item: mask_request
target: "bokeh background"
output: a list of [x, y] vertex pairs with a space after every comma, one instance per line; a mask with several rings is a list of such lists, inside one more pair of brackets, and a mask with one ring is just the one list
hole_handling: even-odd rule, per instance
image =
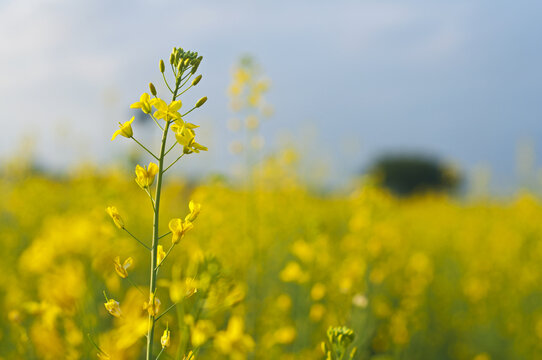
[[307, 161], [326, 163], [328, 182], [335, 185], [366, 168], [381, 152], [397, 151], [426, 152], [455, 164], [470, 173], [478, 168], [491, 169], [493, 190], [510, 191], [518, 184], [517, 157], [519, 143], [527, 143], [538, 156], [541, 152], [534, 144], [541, 135], [539, 94], [541, 90], [541, 48], [536, 46], [542, 27], [537, 17], [542, 5], [531, 1], [504, 2], [478, 1], [338, 1], [333, 3], [322, 1], [209, 1], [204, 3], [167, 1], [79, 1], [2, 1], [0, 14], [1, 52], [2, 63], [0, 93], [4, 109], [0, 154], [5, 158], [13, 153], [22, 139], [33, 139], [35, 160], [45, 168], [64, 169], [85, 159], [105, 164], [121, 157], [119, 146], [105, 141], [118, 122], [131, 117], [128, 107], [147, 87], [148, 80], [158, 83], [157, 62], [175, 46], [196, 50], [205, 57], [201, 70], [206, 76], [199, 90], [210, 98], [201, 120], [209, 125], [204, 135], [213, 150], [196, 161], [186, 161], [191, 173], [230, 172], [235, 162], [226, 150], [234, 136], [226, 130], [229, 114], [226, 90], [231, 78], [231, 68], [242, 55], [251, 54], [263, 68], [273, 85], [267, 100], [276, 110], [271, 122], [262, 129], [268, 152], [281, 147], [285, 141], [297, 144]]
[[[104, 209], [114, 204], [132, 233], [149, 243], [152, 223], [149, 201], [133, 180], [135, 164], [146, 165], [151, 159], [126, 138], [109, 139], [120, 123], [135, 116], [134, 133], [154, 150], [160, 135], [153, 123], [131, 106], [153, 81], [161, 97], [168, 98], [157, 64], [176, 46], [198, 51], [204, 58], [199, 69], [204, 79], [183, 97], [183, 112], [204, 95], [210, 100], [187, 118], [198, 125], [196, 140], [210, 150], [185, 157], [166, 175], [159, 232], [167, 232], [169, 219], [186, 217], [190, 199], [203, 205], [196, 223], [160, 269], [157, 295], [164, 309], [176, 303], [157, 325], [158, 337], [166, 327], [171, 330], [171, 343], [160, 359], [183, 359], [192, 350], [198, 359], [339, 359], [322, 353], [320, 344], [338, 342], [325, 334], [330, 326], [346, 326], [356, 333], [347, 351], [358, 348], [354, 360], [452, 359], [457, 360], [542, 359], [542, 218], [540, 157], [542, 72], [540, 4], [534, 1], [227, 1], [0, 1], [0, 95], [2, 130], [0, 134], [0, 249], [0, 359], [144, 359], [149, 254], [124, 232], [116, 228]], [[128, 279], [120, 278], [113, 264], [118, 255], [120, 263], [132, 256]], [[106, 311], [104, 295], [119, 302], [123, 316], [114, 318]], [[160, 242], [167, 249], [172, 239], [166, 235]]]

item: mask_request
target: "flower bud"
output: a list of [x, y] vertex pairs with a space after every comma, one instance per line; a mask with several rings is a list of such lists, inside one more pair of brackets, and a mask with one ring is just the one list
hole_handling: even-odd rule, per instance
[[202, 79], [202, 75], [198, 75], [192, 82], [192, 86], [196, 86], [200, 81]]
[[203, 97], [199, 100], [198, 101], [195, 106], [197, 108], [201, 107], [207, 100], [207, 96]]
[[175, 55], [173, 51], [170, 55], [169, 61], [171, 65], [172, 64], [174, 63]]
[[189, 62], [190, 64], [190, 60], [188, 57], [186, 60], [185, 58], [184, 65], [184, 66], [188, 66]]
[[157, 93], [156, 89], [152, 82], [150, 84], [149, 82], [149, 87], [150, 91], [154, 97], [155, 95], [156, 97]]
[[165, 65], [163, 60], [161, 59], [159, 63], [159, 68], [161, 73], [164, 73], [165, 69]]

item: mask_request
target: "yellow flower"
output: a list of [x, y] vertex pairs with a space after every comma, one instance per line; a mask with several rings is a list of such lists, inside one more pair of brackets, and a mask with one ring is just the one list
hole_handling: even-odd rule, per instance
[[222, 331], [216, 334], [215, 341], [214, 343], [217, 350], [224, 354], [228, 354], [233, 358], [241, 358], [248, 352], [252, 351], [254, 344], [253, 339], [248, 335], [244, 333], [244, 324], [242, 318], [237, 316], [233, 316], [228, 323], [227, 331]]
[[130, 108], [138, 108], [142, 110], [145, 114], [149, 114], [150, 113], [152, 109], [152, 105], [150, 99], [150, 95], [147, 93], [143, 93], [140, 98], [140, 101], [135, 103], [131, 104]]
[[195, 133], [190, 126], [187, 126], [188, 123], [183, 123], [180, 126], [178, 121], [177, 123], [172, 125], [171, 127], [172, 131], [174, 131], [177, 142], [181, 145], [186, 146], [190, 146], [192, 142], [193, 142], [195, 137]]
[[162, 348], [166, 348], [166, 347], [170, 346], [170, 331], [166, 328], [161, 338], [161, 342]]
[[117, 208], [113, 206], [109, 206], [106, 210], [113, 220], [115, 225], [120, 229], [124, 229], [124, 224], [122, 219], [120, 215], [117, 210]]
[[320, 283], [317, 283], [312, 287], [311, 292], [311, 297], [314, 301], [318, 301], [322, 299], [325, 295], [326, 291], [326, 288], [324, 284]]
[[204, 344], [215, 332], [216, 330], [215, 326], [213, 322], [209, 320], [199, 320], [192, 328], [191, 337], [191, 341], [193, 346], [197, 348]]
[[167, 121], [175, 119], [181, 119], [181, 116], [178, 111], [182, 107], [182, 102], [179, 100], [173, 101], [168, 105], [161, 99], [157, 98], [152, 100], [151, 99], [151, 104], [158, 110], [154, 113], [154, 117]]
[[132, 117], [131, 120], [128, 121], [123, 124], [119, 123], [119, 130], [116, 131], [113, 135], [111, 139], [112, 142], [118, 135], [120, 135], [127, 138], [131, 138], [133, 135], [133, 131], [131, 125], [135, 118], [136, 117]]
[[115, 299], [109, 299], [104, 305], [106, 309], [109, 313], [115, 317], [120, 317], [122, 313], [121, 312], [119, 304], [119, 302], [114, 300]]
[[124, 278], [128, 277], [128, 273], [127, 270], [133, 263], [133, 261], [132, 257], [127, 258], [121, 266], [119, 255], [114, 260], [115, 270], [120, 277]]
[[156, 295], [151, 293], [150, 296], [149, 302], [144, 302], [143, 309], [148, 311], [149, 315], [154, 316], [158, 314], [160, 307], [161, 303], [159, 299], [154, 296]]
[[169, 229], [171, 230], [172, 234], [172, 244], [176, 244], [180, 242], [185, 233], [193, 228], [193, 224], [189, 221], [183, 221], [182, 219], [176, 218], [177, 219], [172, 219], [169, 223]]
[[147, 188], [151, 186], [157, 173], [159, 169], [157, 164], [150, 162], [148, 166], [144, 168], [137, 164], [135, 171], [136, 175], [136, 183], [142, 188]]
[[201, 204], [197, 203], [195, 203], [192, 199], [189, 204], [190, 214], [188, 214], [185, 218], [185, 222], [191, 222], [195, 221], [201, 210]]
[[159, 266], [165, 257], [166, 255], [166, 254], [164, 250], [162, 245], [158, 245], [157, 250], [157, 260]]

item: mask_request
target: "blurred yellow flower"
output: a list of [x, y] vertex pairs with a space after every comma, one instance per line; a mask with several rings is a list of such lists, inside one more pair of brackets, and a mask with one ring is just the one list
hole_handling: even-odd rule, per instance
[[159, 169], [157, 164], [150, 162], [148, 166], [144, 168], [139, 165], [136, 165], [135, 174], [136, 172], [136, 182], [142, 189], [147, 188], [151, 186]]
[[315, 283], [311, 290], [311, 298], [315, 301], [321, 300], [325, 295], [326, 291], [326, 288], [324, 284], [320, 283]]
[[114, 260], [115, 270], [120, 277], [124, 278], [128, 277], [128, 274], [127, 269], [133, 264], [133, 260], [132, 257], [128, 257], [121, 266], [119, 255]]
[[297, 332], [294, 326], [286, 326], [276, 330], [273, 335], [274, 341], [279, 344], [288, 344], [292, 343], [295, 339], [297, 335]]
[[164, 250], [162, 245], [158, 245], [157, 248], [157, 262], [159, 266], [164, 259], [166, 255], [166, 253]]
[[243, 358], [245, 354], [252, 351], [254, 347], [254, 342], [251, 336], [247, 334], [244, 334], [244, 323], [242, 318], [238, 316], [234, 316], [230, 318], [226, 331], [221, 331], [216, 334], [214, 344], [217, 350], [222, 353], [230, 355], [233, 358]]
[[148, 311], [149, 315], [154, 316], [158, 315], [159, 310], [160, 308], [161, 302], [155, 295], [155, 294], [150, 293], [150, 297], [148, 302], [144, 302], [143, 309]]
[[191, 222], [195, 221], [201, 210], [201, 204], [197, 203], [195, 203], [192, 199], [189, 203], [189, 208], [190, 212], [185, 218], [185, 222]]
[[133, 135], [133, 131], [131, 125], [132, 123], [135, 119], [134, 115], [131, 119], [123, 124], [119, 123], [119, 130], [116, 131], [113, 135], [111, 139], [112, 142], [118, 135], [124, 136], [122, 137], [131, 138]]
[[161, 342], [162, 348], [166, 348], [166, 347], [170, 346], [170, 330], [167, 328], [166, 328], [163, 333], [162, 337], [161, 338]]
[[112, 206], [110, 206], [106, 208], [106, 210], [107, 212], [113, 220], [115, 225], [118, 227], [116, 228], [122, 229], [124, 228], [124, 224], [122, 219], [116, 207]]
[[114, 300], [115, 299], [108, 299], [106, 303], [104, 303], [104, 305], [106, 309], [109, 313], [115, 317], [120, 317], [122, 314], [120, 308], [119, 302]]
[[191, 336], [191, 342], [194, 347], [197, 348], [204, 344], [215, 332], [216, 330], [215, 326], [213, 322], [209, 320], [200, 320], [192, 327]]
[[187, 221], [183, 221], [182, 219], [176, 218], [177, 219], [172, 219], [169, 223], [169, 229], [171, 230], [172, 234], [172, 244], [178, 244], [183, 237], [185, 233], [193, 228], [193, 224], [191, 222]]

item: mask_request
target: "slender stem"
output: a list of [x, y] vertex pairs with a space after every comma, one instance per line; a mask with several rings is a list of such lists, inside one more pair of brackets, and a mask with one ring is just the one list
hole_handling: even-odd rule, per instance
[[178, 304], [176, 303], [173, 304], [169, 307], [161, 314], [155, 318], [155, 321], [157, 321], [168, 312]]
[[[155, 270], [157, 264], [157, 252], [159, 235], [159, 216], [162, 182], [164, 171], [164, 162], [168, 132], [171, 120], [166, 122], [162, 136], [158, 168], [157, 183], [155, 194], [155, 202], [153, 224], [153, 234], [151, 256], [151, 275], [149, 289], [151, 294], [156, 294], [157, 270]], [[154, 315], [149, 314], [147, 341], [146, 356], [146, 360], [152, 360], [155, 323], [155, 319]], [[177, 93], [179, 89], [180, 80], [177, 79], [172, 101], [176, 101]]]
[[185, 155], [184, 153], [181, 155], [172, 163], [164, 170], [164, 173], [170, 168]]
[[185, 80], [180, 87], [180, 88], [184, 87], [184, 86], [190, 79], [193, 75], [191, 72], [190, 74], [186, 76], [181, 80]]
[[148, 149], [132, 136], [131, 138], [139, 145], [145, 150], [153, 157], [157, 160], [159, 160], [157, 156], [156, 158], [156, 155], [155, 155]]
[[168, 250], [166, 254], [160, 263], [156, 266], [155, 270], [158, 271], [159, 268], [164, 262], [172, 250], [175, 245], [176, 244], [172, 244], [170, 248]]
[[163, 131], [163, 128], [155, 117], [150, 113], [149, 114], [150, 116], [159, 128]]
[[163, 352], [165, 348], [166, 347], [162, 347], [161, 351], [159, 353], [156, 358], [156, 360], [158, 360]]
[[197, 108], [198, 107], [193, 107], [193, 108], [184, 114], [180, 116], [182, 117], [186, 116], [188, 114]]
[[172, 233], [171, 232], [171, 231], [168, 232], [160, 236], [158, 239], [161, 239], [166, 236]]
[[122, 229], [125, 231], [133, 238], [137, 241], [148, 250], [151, 250], [151, 248], [136, 237], [130, 232], [125, 228]]
[[138, 290], [145, 296], [146, 296], [146, 295], [142, 289], [130, 279], [129, 275], [127, 278], [126, 276], [126, 278], [130, 284], [134, 286]]
[[167, 155], [177, 144], [177, 142], [175, 142], [166, 152], [164, 155]]
[[167, 81], [164, 73], [162, 73], [164, 81], [167, 87], [170, 91], [172, 93], [174, 93], [172, 89], [170, 87]]
[[149, 197], [150, 198], [153, 209], [154, 211], [155, 206], [155, 202], [149, 189], [150, 188], [146, 188], [144, 189], [147, 194]]
[[187, 91], [192, 87], [194, 86], [192, 85], [189, 86], [189, 87], [182, 91], [179, 95], [181, 95], [185, 93]]

